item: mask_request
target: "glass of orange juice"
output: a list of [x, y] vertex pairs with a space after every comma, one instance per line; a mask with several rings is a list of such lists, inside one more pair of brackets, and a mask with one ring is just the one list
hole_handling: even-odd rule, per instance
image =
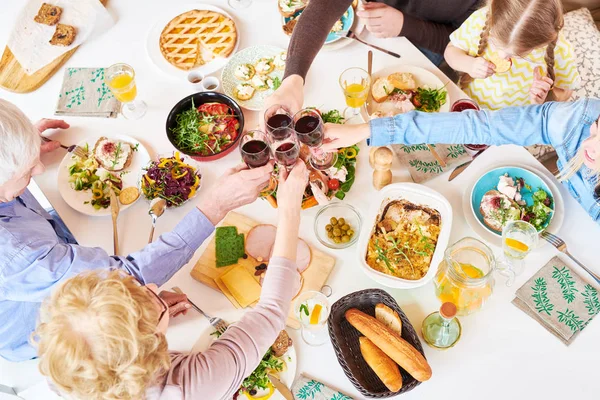
[[[356, 117], [360, 117], [360, 109], [365, 105], [371, 86], [371, 78], [367, 71], [357, 67], [353, 67], [346, 70], [340, 75], [339, 82], [344, 94], [347, 106], [348, 106], [344, 111], [344, 116], [348, 119]], [[348, 116], [350, 109], [353, 113]]]
[[323, 293], [316, 291], [307, 291], [299, 295], [295, 303], [295, 314], [301, 323], [303, 340], [308, 344], [312, 346], [319, 346], [325, 343], [329, 337], [326, 327], [328, 318], [330, 313], [330, 307], [328, 299]]
[[111, 66], [105, 70], [105, 82], [115, 97], [123, 104], [121, 111], [122, 115], [128, 119], [139, 119], [146, 113], [147, 107], [143, 101], [136, 99], [137, 95], [137, 89], [135, 81], [135, 73], [132, 67], [123, 63], [119, 63]]

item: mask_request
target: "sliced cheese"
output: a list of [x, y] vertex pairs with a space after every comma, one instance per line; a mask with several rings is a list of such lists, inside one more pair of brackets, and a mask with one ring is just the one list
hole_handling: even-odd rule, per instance
[[226, 287], [238, 303], [244, 308], [249, 306], [260, 298], [261, 291], [261, 287], [248, 270], [241, 266], [237, 266], [221, 276], [221, 281]]

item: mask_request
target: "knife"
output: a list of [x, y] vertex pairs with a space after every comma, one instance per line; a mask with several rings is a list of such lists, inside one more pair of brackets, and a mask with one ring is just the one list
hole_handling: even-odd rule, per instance
[[280, 393], [286, 400], [294, 400], [294, 398], [293, 394], [287, 386], [281, 382], [281, 381], [271, 374], [267, 375], [273, 385]]
[[401, 58], [401, 56], [400, 55], [396, 53], [382, 48], [372, 44], [366, 42], [357, 37], [357, 35], [351, 30], [349, 30], [346, 36], [340, 36], [340, 37], [358, 41], [359, 42], [365, 45], [375, 49], [392, 56], [397, 58]]
[[472, 160], [466, 162], [455, 168], [450, 175], [448, 179], [448, 181], [452, 181], [454, 179], [468, 168], [469, 165], [480, 155], [486, 150], [489, 148], [489, 147], [482, 150], [481, 150], [474, 155], [473, 156]]

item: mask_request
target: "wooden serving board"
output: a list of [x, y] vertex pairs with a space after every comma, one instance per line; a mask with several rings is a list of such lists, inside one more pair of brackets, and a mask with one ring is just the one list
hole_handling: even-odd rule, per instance
[[[28, 93], [37, 89], [42, 85], [55, 73], [59, 70], [62, 66], [74, 53], [78, 47], [72, 49], [57, 58], [49, 64], [30, 75], [26, 74], [25, 70], [21, 66], [7, 46], [5, 46], [4, 52], [0, 61], [0, 87], [13, 92], [20, 93]], [[104, 5], [109, 0], [98, 0]]]
[[[240, 309], [239, 305], [230, 293], [222, 286], [222, 291], [217, 283], [222, 275], [237, 265], [241, 265], [254, 275], [256, 266], [261, 263], [249, 256], [247, 259], [239, 259], [238, 264], [230, 266], [218, 268], [216, 266], [215, 239], [214, 234], [212, 239], [191, 272], [193, 278], [208, 286], [225, 294], [235, 307]], [[302, 274], [303, 281], [300, 293], [313, 290], [318, 291], [325, 285], [327, 280], [335, 265], [335, 258], [311, 247], [312, 258], [308, 268]], [[221, 226], [233, 226], [237, 227], [238, 233], [243, 233], [245, 237], [252, 228], [260, 223], [250, 218], [238, 213], [230, 212], [222, 222]], [[292, 305], [287, 322], [288, 326], [295, 329], [300, 328], [300, 324], [294, 314]], [[258, 282], [260, 277], [255, 277]], [[256, 303], [250, 306], [254, 307]]]

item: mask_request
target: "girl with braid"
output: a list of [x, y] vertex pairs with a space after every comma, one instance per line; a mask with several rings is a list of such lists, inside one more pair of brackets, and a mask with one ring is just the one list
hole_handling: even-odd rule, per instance
[[456, 70], [464, 73], [461, 79], [461, 85], [464, 91], [483, 108], [494, 110], [510, 106], [520, 106], [530, 104], [541, 104], [548, 100], [567, 101], [580, 81], [572, 47], [561, 32], [563, 25], [563, 13], [561, 0], [488, 0], [488, 5], [474, 13], [450, 36], [450, 41], [445, 52], [445, 58], [449, 65]]

